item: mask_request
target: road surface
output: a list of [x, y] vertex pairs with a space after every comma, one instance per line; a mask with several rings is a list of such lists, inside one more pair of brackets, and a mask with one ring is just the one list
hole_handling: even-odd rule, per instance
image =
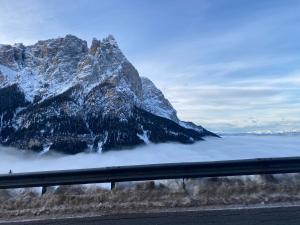
[[164, 212], [160, 213], [144, 213], [123, 215], [106, 216], [102, 216], [83, 218], [53, 219], [34, 221], [0, 223], [0, 225], [23, 225], [27, 224], [38, 225], [48, 225], [52, 224], [59, 225], [82, 225], [80, 224], [89, 225], [197, 225], [260, 225], [258, 224], [267, 225], [300, 225], [300, 206], [292, 206], [290, 207], [262, 208], [240, 209], [209, 210], [203, 211]]

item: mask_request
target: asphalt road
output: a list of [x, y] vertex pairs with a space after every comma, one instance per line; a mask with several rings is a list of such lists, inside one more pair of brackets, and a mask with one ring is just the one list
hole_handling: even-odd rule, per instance
[[300, 225], [300, 206], [294, 206], [292, 207], [263, 208], [255, 209], [233, 209], [219, 210], [197, 211], [173, 212], [154, 213], [121, 215], [109, 216], [103, 216], [83, 218], [60, 219], [33, 221], [20, 222], [0, 223], [2, 225], [23, 225], [27, 224], [38, 225], [36, 224], [45, 225], [53, 224], [58, 225], [82, 225], [80, 224], [89, 225], [197, 225], [249, 225], [256, 225], [260, 224], [267, 225]]

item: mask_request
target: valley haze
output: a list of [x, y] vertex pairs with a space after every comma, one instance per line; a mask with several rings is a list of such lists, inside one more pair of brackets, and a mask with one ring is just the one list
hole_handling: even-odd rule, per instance
[[7, 147], [0, 147], [0, 157], [1, 161], [0, 168], [0, 173], [5, 174], [11, 169], [13, 173], [22, 172], [44, 171], [55, 170], [73, 169], [96, 168], [110, 166], [140, 165], [147, 164], [167, 163], [211, 161], [243, 159], [279, 157], [299, 156], [300, 135], [248, 135], [238, 136], [233, 135], [220, 138], [208, 137], [206, 141], [201, 141], [191, 145], [178, 144], [174, 143], [152, 144], [140, 146], [130, 150], [115, 151], [111, 151], [103, 153], [81, 153], [74, 155], [69, 155], [56, 153], [50, 154], [38, 154], [34, 152]]

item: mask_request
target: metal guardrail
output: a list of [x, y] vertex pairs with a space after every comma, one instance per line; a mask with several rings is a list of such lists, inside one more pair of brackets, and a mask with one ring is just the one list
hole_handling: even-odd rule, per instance
[[49, 186], [78, 184], [118, 182], [127, 181], [156, 180], [165, 179], [190, 178], [212, 177], [246, 175], [265, 174], [292, 173], [300, 172], [300, 157], [289, 157], [285, 158], [273, 158], [255, 159], [241, 160], [219, 161], [207, 162], [185, 163], [158, 164], [134, 166], [111, 167], [90, 169], [66, 170], [57, 171], [37, 172], [24, 173], [6, 174], [0, 175], [0, 189], [11, 188]]

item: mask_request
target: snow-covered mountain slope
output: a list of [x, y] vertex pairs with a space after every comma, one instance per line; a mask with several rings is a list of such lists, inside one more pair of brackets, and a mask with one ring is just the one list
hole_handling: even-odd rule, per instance
[[141, 77], [142, 85], [142, 107], [143, 109], [156, 115], [170, 119], [178, 123], [180, 121], [177, 117], [177, 113], [170, 103], [164, 96], [162, 92], [158, 89], [156, 87], [151, 80], [145, 77]]
[[9, 45], [0, 45], [0, 143], [15, 146], [20, 148], [37, 150], [50, 149], [71, 153], [76, 153], [88, 149], [98, 151], [122, 148], [150, 142], [160, 142], [175, 141], [185, 143], [192, 143], [199, 140], [204, 136], [214, 134], [192, 123], [183, 122], [178, 119], [175, 110], [163, 94], [149, 79], [140, 77], [138, 72], [122, 53], [115, 39], [111, 35], [102, 40], [93, 39], [91, 47], [87, 47], [87, 42], [71, 35], [67, 35], [66, 37], [42, 41], [30, 46], [25, 46], [21, 44]]

